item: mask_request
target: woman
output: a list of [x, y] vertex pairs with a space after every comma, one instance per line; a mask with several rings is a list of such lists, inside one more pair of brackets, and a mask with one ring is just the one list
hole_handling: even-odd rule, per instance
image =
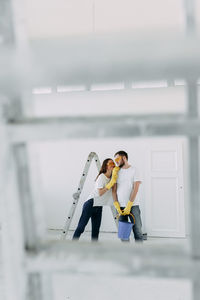
[[[94, 188], [92, 192], [89, 196], [87, 201], [84, 203], [82, 213], [77, 227], [73, 235], [73, 239], [79, 239], [80, 235], [84, 232], [86, 225], [91, 217], [92, 228], [91, 237], [92, 240], [98, 240], [100, 225], [101, 225], [102, 211], [102, 205], [108, 205], [112, 203], [112, 199], [111, 188], [116, 182], [117, 178], [117, 174], [119, 170], [119, 167], [115, 167], [113, 160], [109, 158], [104, 160], [98, 175], [96, 179]], [[112, 179], [110, 178], [112, 174]]]

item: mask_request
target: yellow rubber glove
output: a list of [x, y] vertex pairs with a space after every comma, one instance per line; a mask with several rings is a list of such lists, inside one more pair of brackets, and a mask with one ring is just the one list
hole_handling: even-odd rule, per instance
[[114, 205], [117, 211], [120, 215], [122, 215], [122, 211], [120, 207], [120, 205], [118, 201], [114, 201]]
[[123, 211], [123, 215], [129, 215], [131, 210], [131, 208], [133, 204], [133, 202], [129, 201], [128, 202], [124, 210]]
[[120, 168], [119, 167], [115, 167], [112, 172], [112, 177], [109, 183], [105, 186], [108, 190], [115, 184], [117, 180], [118, 174]]

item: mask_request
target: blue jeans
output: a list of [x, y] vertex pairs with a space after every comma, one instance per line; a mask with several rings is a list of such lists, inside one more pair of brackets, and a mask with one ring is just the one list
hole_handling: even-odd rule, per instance
[[79, 239], [80, 235], [84, 232], [86, 226], [90, 218], [91, 218], [92, 227], [91, 238], [93, 240], [98, 240], [100, 225], [101, 225], [102, 211], [102, 206], [97, 206], [93, 207], [93, 203], [94, 201], [93, 199], [89, 199], [84, 203], [81, 216], [77, 227], [74, 233], [73, 238], [74, 239]]
[[[134, 237], [136, 242], [142, 242], [143, 240], [142, 226], [141, 215], [139, 205], [134, 205], [136, 206], [132, 206], [131, 211], [135, 218], [135, 225], [133, 227], [133, 231]], [[119, 217], [119, 221], [128, 221], [128, 218], [130, 218], [131, 222], [133, 222], [133, 218], [132, 217], [127, 215], [123, 216], [122, 215]], [[124, 209], [124, 207], [121, 207], [121, 209]]]

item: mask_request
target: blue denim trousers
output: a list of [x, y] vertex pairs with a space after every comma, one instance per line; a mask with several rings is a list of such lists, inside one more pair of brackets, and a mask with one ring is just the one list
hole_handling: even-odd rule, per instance
[[[134, 205], [136, 206], [132, 206], [131, 211], [135, 218], [135, 223], [133, 227], [133, 231], [134, 237], [136, 242], [141, 242], [143, 241], [142, 224], [141, 218], [141, 214], [140, 210], [139, 205]], [[128, 221], [128, 217], [133, 223], [133, 219], [132, 216], [128, 215], [122, 216], [122, 214], [119, 218], [119, 221]], [[121, 209], [124, 209], [124, 207], [121, 207]]]
[[74, 233], [73, 238], [74, 239], [79, 239], [80, 235], [84, 232], [85, 228], [88, 223], [88, 222], [91, 217], [92, 228], [91, 235], [91, 239], [94, 240], [98, 240], [100, 227], [101, 223], [102, 215], [102, 206], [97, 206], [93, 207], [93, 203], [94, 201], [93, 199], [89, 199], [84, 203], [81, 216], [77, 227]]

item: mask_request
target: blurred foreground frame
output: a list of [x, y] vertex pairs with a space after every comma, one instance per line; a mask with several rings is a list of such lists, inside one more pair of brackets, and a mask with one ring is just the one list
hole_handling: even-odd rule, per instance
[[[115, 35], [90, 37], [82, 39], [62, 39], [33, 41], [29, 42], [25, 35], [20, 13], [11, 1], [0, 0], [0, 5], [3, 18], [0, 27], [1, 32], [0, 61], [2, 66], [0, 71], [1, 107], [0, 135], [1, 141], [0, 160], [1, 176], [0, 180], [3, 203], [3, 215], [2, 234], [6, 291], [6, 300], [41, 300], [52, 299], [51, 282], [51, 274], [56, 271], [63, 271], [67, 273], [88, 274], [93, 275], [94, 273], [115, 275], [165, 277], [170, 278], [187, 278], [193, 281], [193, 300], [199, 299], [200, 289], [200, 224], [199, 143], [200, 121], [198, 110], [197, 80], [200, 74], [200, 40], [195, 32], [194, 1], [185, 1], [185, 10], [187, 35], [167, 35], [163, 38], [163, 34], [136, 37], [130, 34], [125, 36]], [[42, 213], [42, 204], [34, 188], [34, 178], [30, 176], [27, 153], [27, 143], [32, 141], [78, 137], [97, 137], [175, 136], [178, 135], [187, 136], [189, 149], [190, 220], [190, 245], [188, 249], [171, 245], [145, 245], [105, 243], [78, 243], [63, 241], [49, 242], [45, 240], [44, 217]], [[34, 87], [48, 84], [55, 85], [64, 80], [72, 84], [88, 84], [92, 82], [104, 82], [159, 79], [185, 78], [187, 82], [187, 111], [184, 115], [124, 116], [91, 117], [29, 118], [24, 114], [23, 99], [23, 92]], [[81, 54], [76, 55], [76, 49], [82, 49]]]

